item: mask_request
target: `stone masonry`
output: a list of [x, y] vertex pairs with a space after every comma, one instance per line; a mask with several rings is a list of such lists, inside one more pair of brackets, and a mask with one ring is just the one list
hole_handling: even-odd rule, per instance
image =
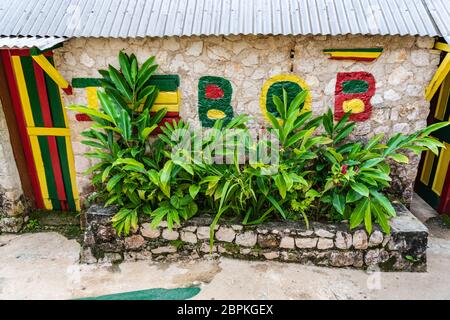
[[313, 223], [308, 231], [301, 223], [289, 221], [267, 223], [252, 227], [219, 220], [220, 225], [215, 232], [215, 238], [211, 251], [209, 239], [209, 226], [212, 220], [212, 216], [203, 216], [195, 217], [184, 224], [169, 230], [164, 222], [156, 229], [152, 229], [149, 222], [141, 221], [139, 229], [127, 237], [118, 237], [109, 220], [118, 210], [113, 207], [103, 208], [97, 205], [91, 207], [86, 211], [87, 228], [85, 233], [81, 261], [85, 263], [116, 263], [126, 260], [141, 260], [148, 259], [163, 260], [194, 259], [210, 254], [214, 257], [225, 256], [242, 259], [261, 260], [268, 260], [335, 267], [345, 267], [363, 269], [376, 267], [384, 271], [426, 271], [426, 254], [428, 231], [403, 205], [396, 204], [397, 216], [390, 221], [392, 230], [390, 235], [386, 235], [376, 228], [369, 236], [364, 229], [349, 231], [347, 224], [329, 224]]
[[20, 228], [23, 222], [23, 217], [21, 216], [25, 208], [23, 201], [21, 184], [9, 138], [9, 134], [0, 100], [0, 137], [2, 137], [0, 140], [0, 185], [0, 232], [17, 232]]
[[[312, 93], [312, 110], [314, 114], [321, 114], [329, 107], [333, 107], [336, 77], [337, 72], [365, 71], [372, 73], [376, 81], [376, 93], [371, 102], [373, 106], [372, 115], [368, 121], [358, 123], [355, 138], [366, 139], [383, 131], [388, 137], [397, 132], [409, 133], [425, 127], [429, 106], [424, 97], [424, 91], [436, 70], [440, 56], [432, 50], [434, 39], [429, 37], [369, 36], [348, 35], [343, 36], [240, 36], [146, 38], [130, 39], [81, 38], [68, 40], [63, 47], [55, 50], [55, 59], [58, 70], [68, 81], [75, 77], [100, 77], [96, 70], [106, 68], [108, 64], [118, 66], [117, 55], [121, 49], [136, 54], [140, 62], [154, 54], [159, 67], [158, 73], [180, 75], [182, 98], [180, 115], [195, 127], [200, 125], [197, 112], [198, 79], [202, 76], [208, 75], [225, 77], [232, 83], [233, 91], [232, 104], [235, 114], [249, 114], [257, 118], [249, 126], [258, 127], [266, 125], [261, 113], [259, 104], [260, 94], [264, 82], [274, 75], [291, 72], [305, 80]], [[83, 176], [82, 172], [93, 164], [82, 155], [88, 148], [80, 143], [82, 131], [90, 126], [90, 122], [76, 122], [74, 114], [69, 113], [79, 189], [82, 195], [90, 192], [89, 177]], [[328, 48], [344, 48], [349, 47], [384, 47], [384, 53], [374, 63], [330, 60], [321, 50]], [[413, 182], [415, 178], [418, 164], [418, 157], [411, 157], [411, 163], [395, 170], [393, 188], [407, 203], [411, 199]], [[83, 90], [76, 90], [73, 96], [64, 95], [66, 104], [86, 104], [86, 98]]]

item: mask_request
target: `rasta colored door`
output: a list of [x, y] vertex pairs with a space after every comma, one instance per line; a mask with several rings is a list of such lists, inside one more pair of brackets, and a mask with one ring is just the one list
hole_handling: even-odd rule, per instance
[[[1, 50], [1, 59], [6, 76], [16, 121], [19, 131], [20, 140], [26, 159], [26, 164], [33, 192], [36, 208], [51, 210], [78, 211], [80, 207], [78, 193], [75, 181], [74, 161], [66, 113], [64, 109], [59, 87], [52, 79], [39, 65], [35, 60], [28, 49]], [[47, 59], [50, 64], [54, 66], [52, 52], [48, 51], [39, 57]]]
[[[419, 172], [416, 181], [415, 190], [426, 202], [440, 213], [450, 214], [450, 125], [432, 133], [432, 136], [444, 143], [445, 147], [439, 150], [439, 155], [435, 156], [431, 151], [427, 151], [422, 157], [419, 167]], [[448, 74], [442, 84], [440, 88], [431, 101], [431, 108], [428, 123], [430, 125], [434, 123], [450, 120], [450, 74]]]

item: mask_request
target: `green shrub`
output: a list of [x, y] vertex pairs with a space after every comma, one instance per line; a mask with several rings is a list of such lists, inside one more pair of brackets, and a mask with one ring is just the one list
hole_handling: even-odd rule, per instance
[[[260, 161], [243, 161], [237, 150], [256, 153], [273, 146], [271, 140], [255, 140], [246, 125], [250, 118], [244, 115], [238, 116], [225, 125], [220, 119], [202, 138], [183, 121], [164, 124], [161, 133], [150, 144], [148, 137], [165, 115], [165, 110], [150, 115], [150, 111], [159, 91], [147, 83], [157, 67], [152, 56], [140, 67], [134, 55], [129, 56], [121, 52], [119, 56], [120, 71], [109, 65], [109, 70], [101, 70], [103, 91], [99, 91], [100, 111], [81, 106], [71, 106], [70, 109], [87, 114], [92, 118], [95, 124], [82, 134], [89, 140], [82, 142], [94, 149], [86, 155], [98, 159], [98, 163], [88, 170], [101, 200], [107, 205], [116, 204], [121, 208], [112, 220], [119, 235], [137, 227], [139, 215], [146, 214], [152, 217], [153, 228], [165, 219], [170, 227], [194, 216], [198, 211], [215, 214], [211, 229], [211, 246], [214, 235], [214, 227], [223, 215], [230, 215], [249, 225], [259, 224], [268, 219], [303, 220], [308, 227], [310, 220], [349, 221], [351, 229], [364, 223], [366, 230], [371, 233], [373, 222], [377, 223], [386, 233], [390, 232], [388, 219], [396, 214], [390, 201], [383, 192], [390, 184], [390, 160], [407, 164], [408, 158], [403, 152], [419, 153], [428, 149], [436, 154], [443, 144], [428, 135], [449, 123], [439, 123], [410, 135], [396, 134], [383, 144], [383, 135], [376, 135], [367, 142], [349, 141], [348, 137], [355, 128], [355, 123], [349, 122], [349, 113], [335, 123], [331, 110], [318, 118], [302, 110], [307, 91], [300, 92], [288, 105], [286, 92], [280, 97], [272, 97], [278, 117], [268, 114], [271, 126], [268, 130], [278, 138], [280, 145], [277, 164], [266, 164]], [[180, 142], [172, 138], [180, 136], [180, 131], [190, 137], [188, 148], [174, 149]], [[233, 159], [231, 164], [215, 164], [210, 160], [217, 156], [225, 156]], [[218, 148], [224, 140], [233, 141], [231, 151]], [[199, 151], [194, 144], [200, 141]]]

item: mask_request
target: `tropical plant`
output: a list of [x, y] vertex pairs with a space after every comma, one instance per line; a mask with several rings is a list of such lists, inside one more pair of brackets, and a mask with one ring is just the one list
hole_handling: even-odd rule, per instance
[[97, 163], [85, 173], [93, 174], [92, 181], [98, 188], [105, 199], [105, 205], [117, 204], [122, 208], [113, 219], [114, 225], [121, 234], [122, 230], [128, 233], [131, 227], [136, 228], [139, 212], [146, 207], [152, 188], [151, 180], [146, 169], [146, 164], [158, 168], [154, 160], [146, 155], [146, 149], [148, 137], [157, 126], [166, 113], [164, 109], [152, 114], [150, 110], [158, 94], [158, 89], [153, 85], [149, 85], [149, 80], [157, 68], [154, 57], [151, 57], [140, 67], [135, 56], [119, 52], [120, 71], [110, 65], [108, 70], [100, 70], [102, 90], [97, 91], [101, 109], [97, 110], [84, 106], [70, 106], [69, 109], [89, 115], [94, 122], [91, 128], [81, 134], [88, 139], [81, 142], [93, 149], [85, 155], [97, 159]]
[[350, 228], [354, 228], [364, 223], [366, 229], [370, 234], [372, 230], [372, 222], [376, 221], [386, 233], [390, 232], [388, 218], [395, 216], [395, 210], [389, 199], [381, 192], [390, 185], [391, 179], [390, 174], [391, 170], [389, 161], [393, 161], [404, 164], [409, 163], [409, 158], [403, 153], [410, 150], [417, 155], [428, 149], [438, 155], [438, 148], [445, 146], [429, 134], [449, 124], [447, 123], [438, 123], [410, 135], [405, 135], [398, 133], [389, 139], [386, 144], [381, 143], [384, 137], [383, 133], [374, 136], [367, 143], [359, 142], [344, 142], [354, 128], [354, 123], [348, 123], [349, 114], [345, 115], [337, 124], [333, 125], [333, 115], [330, 109], [323, 119], [323, 124], [327, 136], [333, 140], [333, 144], [324, 148], [320, 148], [321, 159], [316, 166], [318, 174], [325, 177], [320, 188], [323, 195], [320, 200], [325, 204], [331, 204], [337, 214], [334, 219], [350, 221]]

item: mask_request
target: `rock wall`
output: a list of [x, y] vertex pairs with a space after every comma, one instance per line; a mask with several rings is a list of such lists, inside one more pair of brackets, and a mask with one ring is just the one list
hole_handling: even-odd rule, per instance
[[385, 235], [377, 228], [369, 236], [364, 229], [349, 231], [347, 224], [327, 224], [313, 223], [310, 229], [306, 229], [302, 223], [287, 221], [266, 223], [256, 226], [246, 226], [221, 220], [216, 228], [214, 245], [211, 253], [209, 239], [212, 216], [204, 216], [196, 217], [170, 231], [164, 223], [157, 229], [151, 228], [148, 222], [141, 221], [139, 229], [128, 237], [118, 237], [109, 219], [117, 212], [113, 207], [105, 208], [95, 205], [86, 212], [87, 225], [84, 240], [81, 261], [85, 263], [103, 263], [119, 262], [123, 260], [164, 259], [173, 260], [187, 258], [191, 259], [211, 254], [215, 256], [226, 256], [243, 259], [271, 260], [336, 267], [347, 267], [363, 269], [376, 267], [384, 271], [426, 271], [426, 254], [428, 231], [402, 204], [397, 206], [397, 217], [390, 220], [392, 231], [390, 235]]
[[20, 216], [24, 210], [24, 205], [22, 201], [22, 188], [20, 179], [16, 165], [14, 155], [10, 142], [9, 133], [0, 99], [0, 137], [2, 137], [0, 140], [0, 186], [0, 232], [2, 231], [6, 232], [15, 231], [20, 227], [22, 219]]
[[[408, 133], [425, 127], [429, 106], [424, 97], [425, 88], [435, 72], [439, 61], [439, 54], [431, 50], [435, 39], [426, 37], [377, 36], [255, 36], [185, 37], [126, 39], [84, 38], [68, 40], [62, 48], [55, 50], [55, 59], [58, 69], [67, 80], [76, 77], [99, 77], [97, 69], [106, 68], [108, 64], [118, 66], [117, 55], [120, 49], [135, 54], [141, 62], [151, 55], [156, 55], [159, 66], [158, 72], [164, 74], [179, 74], [181, 79], [182, 104], [180, 114], [195, 127], [200, 126], [197, 110], [198, 79], [204, 75], [220, 76], [230, 80], [233, 90], [232, 104], [235, 114], [245, 113], [255, 116], [252, 127], [264, 126], [265, 122], [260, 110], [259, 99], [264, 82], [274, 75], [292, 72], [306, 81], [312, 93], [312, 112], [319, 115], [334, 105], [336, 77], [338, 72], [353, 72], [362, 71], [372, 73], [376, 82], [376, 92], [371, 101], [373, 107], [370, 119], [358, 124], [355, 136], [360, 139], [366, 139], [383, 131], [388, 137], [397, 132]], [[380, 58], [371, 63], [331, 60], [321, 50], [329, 48], [344, 48], [383, 47], [384, 51]], [[90, 126], [89, 122], [76, 122], [74, 115], [70, 114], [72, 137], [81, 194], [89, 191], [89, 179], [80, 173], [92, 164], [82, 156], [87, 148], [80, 143], [80, 132]], [[413, 182], [416, 175], [418, 157], [411, 157], [411, 164], [396, 172], [399, 177], [393, 187], [407, 200], [411, 199]], [[67, 104], [86, 104], [86, 98], [83, 90], [75, 90], [75, 96], [64, 96]]]

